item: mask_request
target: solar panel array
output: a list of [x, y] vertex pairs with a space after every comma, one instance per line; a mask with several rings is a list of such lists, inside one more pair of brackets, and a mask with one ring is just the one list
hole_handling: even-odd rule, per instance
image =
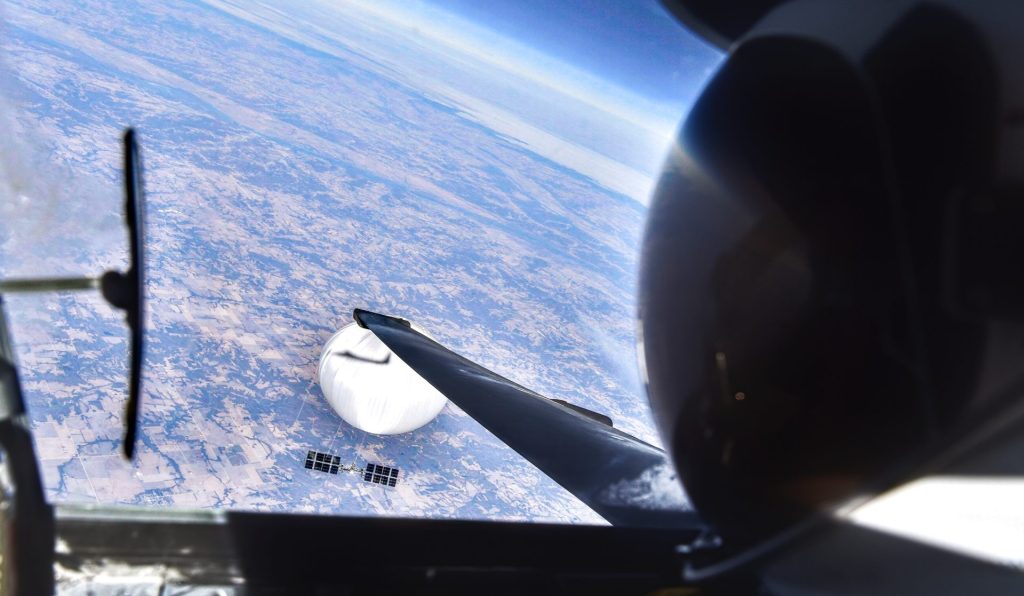
[[340, 460], [339, 456], [319, 452], [311, 450], [306, 453], [305, 468], [332, 474], [338, 474], [340, 464]]
[[399, 469], [386, 466], [382, 466], [377, 464], [367, 463], [363, 475], [364, 481], [375, 483], [391, 487], [395, 487], [398, 479]]

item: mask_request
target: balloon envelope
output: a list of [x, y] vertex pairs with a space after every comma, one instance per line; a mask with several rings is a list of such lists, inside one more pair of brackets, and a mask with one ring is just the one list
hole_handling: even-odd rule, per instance
[[447, 399], [396, 356], [370, 331], [352, 323], [342, 328], [327, 341], [321, 354], [318, 372], [318, 381], [329, 404], [349, 424], [370, 433], [384, 435], [399, 434], [420, 428], [435, 418], [445, 406]]

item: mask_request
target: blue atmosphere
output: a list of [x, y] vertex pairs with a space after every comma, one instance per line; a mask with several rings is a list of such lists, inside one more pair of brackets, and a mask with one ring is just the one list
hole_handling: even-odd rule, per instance
[[516, 39], [549, 55], [574, 65], [638, 95], [663, 103], [689, 103], [706, 78], [708, 70], [720, 60], [721, 52], [693, 35], [667, 13], [656, 0], [522, 0], [515, 2], [481, 2], [473, 0], [428, 0], [430, 4], [464, 17], [503, 35]]

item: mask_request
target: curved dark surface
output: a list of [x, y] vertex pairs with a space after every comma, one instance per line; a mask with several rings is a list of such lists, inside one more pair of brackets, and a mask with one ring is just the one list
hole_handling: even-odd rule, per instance
[[353, 315], [359, 325], [370, 330], [401, 359], [449, 399], [505, 443], [611, 523], [618, 526], [696, 528], [702, 526], [693, 511], [674, 509], [656, 509], [645, 499], [634, 500], [625, 485], [637, 480], [650, 470], [671, 465], [664, 452], [636, 438], [556, 403], [468, 360], [416, 331], [404, 320], [357, 309]]
[[923, 3], [886, 14], [866, 14], [856, 27], [839, 19], [777, 21], [767, 33], [752, 32], [737, 45], [690, 112], [651, 204], [642, 255], [639, 303], [650, 400], [662, 435], [697, 511], [733, 546], [760, 542], [810, 517], [901, 482], [1008, 404], [1019, 403], [1021, 325], [1020, 274], [1006, 265], [1024, 259], [1024, 245], [1004, 231], [1022, 228], [1021, 188], [1011, 174], [998, 179], [994, 156], [999, 127], [1000, 80], [986, 35], [964, 11]]

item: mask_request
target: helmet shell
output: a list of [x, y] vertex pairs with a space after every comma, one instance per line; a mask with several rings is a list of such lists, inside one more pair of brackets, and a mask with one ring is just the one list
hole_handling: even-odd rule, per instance
[[1024, 251], [1014, 231], [1024, 226], [1019, 166], [999, 170], [1000, 161], [1019, 157], [1004, 141], [1013, 132], [1002, 117], [1010, 98], [996, 44], [1009, 32], [988, 4], [889, 3], [866, 10], [858, 3], [793, 2], [774, 10], [736, 44], [691, 111], [668, 158], [650, 207], [641, 260], [639, 311], [644, 371], [651, 405], [663, 439], [697, 510], [725, 537], [738, 544], [760, 541], [817, 512], [830, 511], [853, 497], [872, 494], [909, 475], [962, 433], [1017, 397], [1001, 395], [1023, 372], [1020, 268], [999, 268], [994, 262], [1019, 263]]

